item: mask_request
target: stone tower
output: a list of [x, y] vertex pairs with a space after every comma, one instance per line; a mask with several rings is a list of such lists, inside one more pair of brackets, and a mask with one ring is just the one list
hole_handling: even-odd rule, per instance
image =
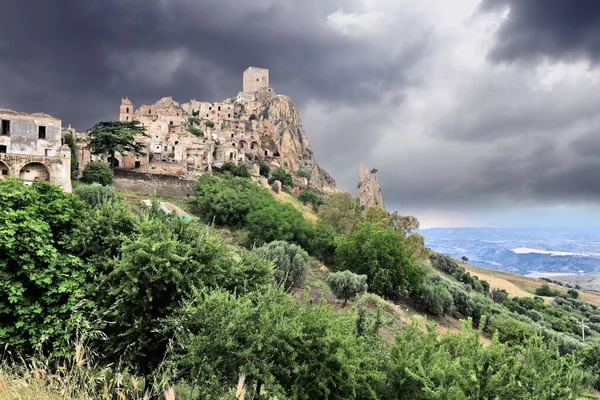
[[126, 97], [122, 99], [120, 110], [119, 121], [130, 121], [134, 120], [134, 108], [132, 102]]
[[357, 198], [360, 206], [364, 209], [372, 205], [376, 205], [384, 208], [382, 193], [376, 174], [369, 171], [369, 169], [363, 164], [360, 165], [359, 180], [359, 186]]
[[261, 89], [265, 89], [269, 88], [269, 70], [263, 68], [249, 67], [243, 74], [243, 93], [254, 93], [260, 91]]

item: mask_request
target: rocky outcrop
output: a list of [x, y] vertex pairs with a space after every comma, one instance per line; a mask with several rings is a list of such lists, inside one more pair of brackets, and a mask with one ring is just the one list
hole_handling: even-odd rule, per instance
[[[274, 152], [279, 156], [277, 162], [284, 168], [297, 177], [306, 177], [308, 181], [308, 187], [330, 193], [337, 190], [335, 180], [324, 170], [318, 164], [315, 159], [305, 132], [302, 126], [298, 110], [290, 97], [283, 95], [276, 95], [264, 103], [264, 107], [259, 114], [259, 120], [256, 128], [261, 137], [263, 143], [271, 143], [274, 148]], [[266, 140], [266, 136], [272, 140]]]
[[371, 171], [362, 163], [360, 166], [358, 190], [357, 199], [360, 206], [364, 209], [372, 205], [376, 205], [384, 208], [383, 198], [380, 185], [377, 178], [375, 170]]

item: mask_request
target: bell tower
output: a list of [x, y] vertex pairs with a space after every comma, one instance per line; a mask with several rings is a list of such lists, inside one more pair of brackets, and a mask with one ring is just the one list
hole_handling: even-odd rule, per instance
[[132, 102], [126, 97], [121, 99], [122, 100], [120, 108], [119, 121], [133, 121], [134, 119], [134, 111]]

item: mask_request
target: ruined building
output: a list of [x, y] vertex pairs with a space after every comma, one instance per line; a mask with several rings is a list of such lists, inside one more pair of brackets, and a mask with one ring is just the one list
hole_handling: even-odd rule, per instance
[[270, 87], [268, 69], [250, 67], [243, 73], [242, 90], [238, 95], [219, 102], [207, 102], [194, 100], [181, 104], [169, 97], [164, 97], [154, 104], [141, 106], [135, 110], [133, 102], [126, 97], [121, 100], [119, 120], [124, 121], [137, 120], [144, 126], [149, 137], [139, 139], [147, 145], [147, 156], [117, 155], [116, 166], [142, 172], [175, 175], [196, 176], [220, 167], [227, 162], [246, 164], [258, 175], [258, 162], [265, 162], [273, 168], [283, 167], [294, 175], [299, 187], [313, 187], [327, 192], [335, 189], [335, 181], [316, 163], [300, 121], [299, 113], [289, 96], [279, 95]]
[[70, 168], [71, 154], [69, 147], [62, 144], [61, 125], [61, 120], [44, 113], [27, 114], [5, 109], [0, 109], [0, 180], [9, 177], [17, 177], [29, 184], [34, 181], [44, 181], [59, 185], [67, 192], [71, 192]]
[[359, 179], [357, 199], [360, 206], [364, 209], [372, 205], [381, 206], [379, 207], [385, 208], [384, 206], [381, 188], [376, 175], [376, 170], [369, 171], [369, 169], [364, 164], [360, 164]]

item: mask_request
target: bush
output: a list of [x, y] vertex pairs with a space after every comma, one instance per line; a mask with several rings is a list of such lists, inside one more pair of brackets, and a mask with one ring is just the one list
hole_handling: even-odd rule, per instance
[[235, 228], [242, 228], [246, 225], [248, 216], [251, 212], [277, 202], [265, 188], [247, 179], [236, 177], [220, 177], [210, 174], [205, 174], [199, 179], [195, 198], [192, 203], [193, 212], [201, 218], [205, 223], [213, 223], [218, 226], [225, 226]]
[[543, 320], [543, 317], [541, 313], [535, 310], [531, 309], [526, 311], [525, 315], [531, 318], [532, 320], [537, 322]]
[[84, 263], [71, 249], [71, 244], [75, 237], [73, 231], [81, 219], [85, 220], [87, 215], [85, 204], [73, 194], [65, 193], [60, 187], [46, 183], [36, 182], [29, 187], [15, 178], [0, 181], [0, 342], [3, 348], [25, 355], [31, 354], [36, 348], [46, 351], [53, 346], [66, 345], [74, 338], [78, 318], [93, 305], [89, 300], [89, 284], [93, 279], [95, 266]]
[[313, 227], [310, 222], [306, 221], [301, 213], [291, 205], [274, 202], [273, 204], [256, 210], [250, 213], [247, 218], [247, 227], [249, 234], [249, 239], [259, 245], [277, 240], [281, 240], [297, 244], [308, 249], [308, 245], [313, 233]]
[[579, 296], [579, 292], [577, 290], [573, 289], [569, 289], [567, 292], [567, 297], [569, 297], [573, 299], [577, 299]]
[[335, 245], [336, 235], [330, 226], [317, 223], [312, 230], [312, 234], [311, 234], [306, 248], [309, 253], [326, 265], [333, 265], [335, 258]]
[[498, 337], [501, 342], [507, 342], [512, 344], [521, 343], [527, 339], [535, 335], [536, 332], [530, 323], [520, 321], [505, 312], [504, 314], [497, 315], [490, 319], [489, 323], [486, 328], [491, 333], [497, 333]]
[[352, 298], [367, 290], [367, 275], [358, 275], [346, 270], [344, 271], [332, 273], [326, 277], [326, 282], [336, 297], [344, 300], [344, 304], [346, 304], [348, 299]]
[[259, 167], [259, 174], [264, 177], [267, 178], [269, 177], [270, 171], [270, 166], [263, 162], [260, 162]]
[[468, 317], [472, 316], [475, 306], [474, 302], [466, 291], [456, 286], [450, 285], [448, 289], [452, 295], [454, 304], [456, 311], [460, 313], [463, 317]]
[[94, 183], [89, 185], [83, 184], [79, 184], [74, 188], [74, 192], [79, 198], [83, 200], [92, 207], [97, 207], [105, 203], [114, 203], [118, 200], [118, 196], [114, 189], [102, 185], [98, 183]]
[[231, 162], [226, 162], [221, 169], [221, 170], [225, 172], [226, 171], [230, 172], [233, 176], [245, 178], [250, 178], [251, 176], [250, 172], [245, 164], [239, 164], [237, 165]]
[[497, 303], [501, 304], [505, 302], [508, 298], [508, 292], [504, 289], [493, 289], [491, 293], [491, 297], [494, 302]]
[[309, 182], [312, 176], [312, 173], [309, 171], [302, 169], [298, 169], [297, 174], [300, 177], [305, 177]]
[[355, 273], [367, 275], [369, 286], [374, 293], [393, 299], [400, 299], [410, 292], [419, 288], [425, 274], [422, 268], [413, 263], [411, 256], [405, 245], [404, 238], [401, 234], [391, 229], [383, 229], [372, 223], [363, 222], [358, 225], [354, 231], [338, 241], [335, 254], [337, 271], [349, 270]]
[[413, 298], [418, 308], [433, 315], [440, 316], [452, 314], [454, 311], [454, 303], [452, 294], [442, 284], [434, 283], [425, 283], [420, 288], [417, 293]]
[[280, 167], [275, 169], [272, 173], [270, 178], [269, 179], [269, 183], [271, 184], [275, 182], [277, 180], [281, 182], [283, 186], [294, 187], [294, 181], [292, 176], [284, 169]]
[[310, 256], [300, 246], [282, 241], [273, 241], [255, 250], [259, 255], [275, 263], [275, 278], [278, 283], [283, 285], [287, 289], [294, 287], [302, 287], [306, 277], [306, 273], [310, 265]]
[[110, 167], [106, 164], [102, 162], [89, 162], [84, 168], [82, 176], [82, 180], [87, 183], [98, 183], [102, 185], [108, 185], [112, 183], [114, 179], [114, 174]]
[[559, 296], [560, 292], [558, 290], [552, 289], [546, 284], [545, 284], [541, 286], [535, 289], [535, 295], [547, 297], [552, 297]]
[[310, 203], [315, 209], [321, 204], [322, 200], [321, 196], [316, 192], [311, 190], [303, 190], [298, 197], [299, 200], [305, 205]]
[[331, 226], [336, 233], [343, 234], [350, 232], [353, 229], [360, 219], [361, 213], [360, 208], [349, 193], [345, 192], [333, 193], [327, 197], [319, 208], [318, 214], [319, 222]]

